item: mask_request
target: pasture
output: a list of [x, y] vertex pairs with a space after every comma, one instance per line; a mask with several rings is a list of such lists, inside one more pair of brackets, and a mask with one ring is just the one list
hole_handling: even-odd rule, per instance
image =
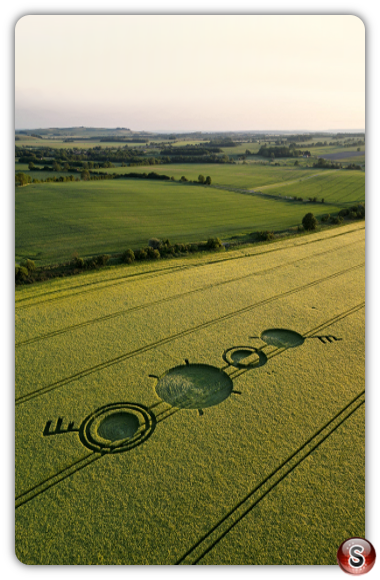
[[[235, 234], [266, 230], [279, 230], [299, 225], [306, 212], [305, 204], [263, 198], [208, 187], [170, 182], [166, 183], [128, 179], [85, 182], [31, 184], [16, 189], [16, 259], [27, 258], [36, 259], [38, 264], [57, 262], [70, 259], [74, 251], [83, 256], [105, 253], [120, 253], [129, 247], [135, 249], [145, 245], [151, 237], [168, 238], [173, 242], [199, 242], [215, 236], [225, 239]], [[327, 212], [322, 204], [307, 204], [307, 210], [319, 216]], [[340, 210], [339, 205], [329, 207], [330, 213]]]
[[110, 173], [120, 174], [132, 172], [147, 173], [153, 171], [159, 174], [167, 175], [178, 180], [184, 175], [188, 180], [197, 181], [200, 174], [206, 177], [208, 174], [212, 179], [212, 184], [234, 188], [249, 189], [269, 184], [288, 181], [314, 174], [315, 170], [303, 168], [298, 168], [294, 167], [294, 161], [291, 167], [285, 166], [278, 167], [260, 162], [253, 162], [245, 164], [170, 164], [149, 166], [131, 167], [118, 167], [98, 170]]
[[294, 181], [291, 183], [287, 183], [264, 186], [260, 188], [266, 194], [297, 197], [303, 197], [305, 200], [316, 197], [320, 202], [323, 197], [326, 203], [336, 205], [343, 207], [365, 202], [365, 175], [363, 172], [354, 170], [323, 170], [301, 180]]
[[[18, 288], [16, 298], [16, 555], [26, 564], [261, 564], [336, 565], [336, 549], [346, 537], [364, 537], [364, 283], [365, 230], [362, 222], [293, 239], [212, 255], [115, 268]], [[207, 231], [228, 231], [233, 222], [244, 225], [277, 213], [290, 221], [298, 218], [296, 205], [216, 190], [170, 184], [148, 184], [136, 194], [134, 182], [77, 183], [75, 190], [61, 184], [21, 187], [22, 202], [15, 216], [32, 215], [30, 244], [44, 242], [48, 253], [56, 238], [68, 242], [90, 237], [90, 244], [100, 244], [124, 225], [111, 244], [127, 240], [134, 225], [144, 238], [161, 233], [142, 229], [139, 207], [151, 227], [168, 198], [173, 209], [180, 198], [185, 220], [178, 223], [178, 233], [203, 227], [202, 214]], [[215, 202], [218, 197], [218, 214], [214, 219], [211, 207]]]

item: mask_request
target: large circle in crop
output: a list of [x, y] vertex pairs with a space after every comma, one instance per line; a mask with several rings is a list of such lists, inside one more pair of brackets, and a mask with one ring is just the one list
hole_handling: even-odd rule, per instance
[[223, 371], [215, 367], [204, 364], [190, 364], [175, 367], [171, 369], [159, 378], [156, 388], [157, 395], [164, 401], [177, 408], [188, 409], [201, 409], [219, 404], [231, 395], [233, 387], [232, 379]]
[[93, 451], [103, 453], [115, 453], [127, 451], [140, 444], [148, 438], [152, 433], [156, 424], [156, 420], [153, 414], [144, 406], [132, 403], [113, 403], [102, 407], [98, 409], [84, 420], [80, 426], [79, 435], [81, 440], [84, 445]]

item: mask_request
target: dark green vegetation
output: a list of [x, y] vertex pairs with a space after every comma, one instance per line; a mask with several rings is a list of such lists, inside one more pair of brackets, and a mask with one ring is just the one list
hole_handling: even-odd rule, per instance
[[[163, 256], [145, 256], [147, 240], [154, 236], [160, 239], [170, 239], [172, 244], [197, 245], [201, 248], [209, 238], [219, 238], [228, 245], [233, 237], [239, 241], [270, 240], [274, 235], [289, 229], [295, 231], [308, 211], [313, 213], [321, 224], [332, 223], [323, 217], [328, 213], [335, 224], [340, 224], [339, 211], [364, 202], [364, 173], [355, 163], [341, 164], [343, 169], [336, 170], [336, 163], [322, 159], [321, 155], [349, 154], [365, 148], [364, 135], [331, 135], [327, 135], [214, 134], [172, 135], [132, 134], [129, 129], [99, 130], [80, 129], [44, 130], [18, 133], [16, 144], [16, 245], [16, 261], [32, 257], [38, 266], [71, 260], [74, 254], [81, 258], [87, 268], [102, 255], [121, 256], [128, 249], [138, 254], [134, 257], [156, 259]], [[131, 256], [125, 256], [126, 263], [133, 263]], [[17, 276], [22, 280], [26, 272], [20, 271]], [[102, 143], [102, 139], [111, 139], [109, 144]], [[354, 212], [350, 212], [348, 219], [354, 219]]]
[[305, 230], [315, 230], [318, 222], [313, 213], [309, 212], [304, 216], [302, 220], [302, 224]]
[[[149, 181], [113, 180], [114, 181], [34, 184], [18, 188], [16, 192], [16, 259], [28, 258], [37, 260], [39, 264], [57, 262], [71, 258], [74, 250], [82, 257], [106, 253], [121, 253], [128, 248], [135, 249], [145, 246], [150, 237], [168, 238], [173, 242], [188, 243], [206, 241], [210, 237], [230, 238], [235, 233], [267, 230], [280, 230], [299, 225], [305, 213], [305, 203], [297, 204], [278, 199], [274, 200], [261, 196], [247, 195], [214, 188], [173, 183], [154, 183]], [[325, 213], [324, 206], [310, 203], [307, 207], [317, 216]], [[338, 212], [342, 206], [330, 205], [330, 213]]]

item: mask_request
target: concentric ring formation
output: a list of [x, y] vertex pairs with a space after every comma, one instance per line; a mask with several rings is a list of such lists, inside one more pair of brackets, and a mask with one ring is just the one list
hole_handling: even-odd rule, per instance
[[156, 419], [152, 412], [142, 405], [131, 403], [120, 402], [122, 403], [113, 403], [99, 408], [85, 419], [80, 426], [79, 435], [82, 443], [88, 448], [93, 451], [101, 453], [121, 453], [129, 450], [144, 442], [153, 432], [156, 425]]
[[264, 352], [259, 349], [249, 346], [237, 346], [231, 348], [227, 350], [223, 353], [223, 358], [228, 364], [240, 369], [246, 368], [246, 369], [259, 367], [267, 363], [267, 357]]

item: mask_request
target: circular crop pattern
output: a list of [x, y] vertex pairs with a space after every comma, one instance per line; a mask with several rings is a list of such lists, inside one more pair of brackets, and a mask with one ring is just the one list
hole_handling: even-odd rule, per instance
[[155, 428], [156, 422], [154, 415], [144, 406], [131, 403], [114, 403], [100, 408], [86, 418], [82, 423], [80, 427], [79, 434], [81, 440], [84, 445], [93, 451], [104, 453], [115, 453], [127, 451], [140, 444], [150, 436]]
[[137, 431], [140, 425], [137, 416], [125, 411], [121, 412], [117, 410], [102, 418], [97, 430], [97, 435], [102, 438], [112, 442], [133, 437]]
[[175, 407], [185, 409], [200, 409], [220, 404], [223, 401], [231, 394], [233, 387], [232, 381], [226, 373], [215, 367], [204, 364], [190, 364], [172, 368], [159, 378], [156, 388], [157, 395], [164, 401]]
[[238, 368], [249, 368], [258, 367], [264, 365], [267, 361], [267, 356], [259, 349], [249, 346], [236, 346], [238, 347], [233, 347], [224, 352], [223, 359], [229, 364]]
[[294, 331], [286, 329], [268, 329], [262, 333], [260, 338], [269, 345], [278, 347], [279, 348], [293, 348], [302, 345], [305, 339], [298, 333]]

